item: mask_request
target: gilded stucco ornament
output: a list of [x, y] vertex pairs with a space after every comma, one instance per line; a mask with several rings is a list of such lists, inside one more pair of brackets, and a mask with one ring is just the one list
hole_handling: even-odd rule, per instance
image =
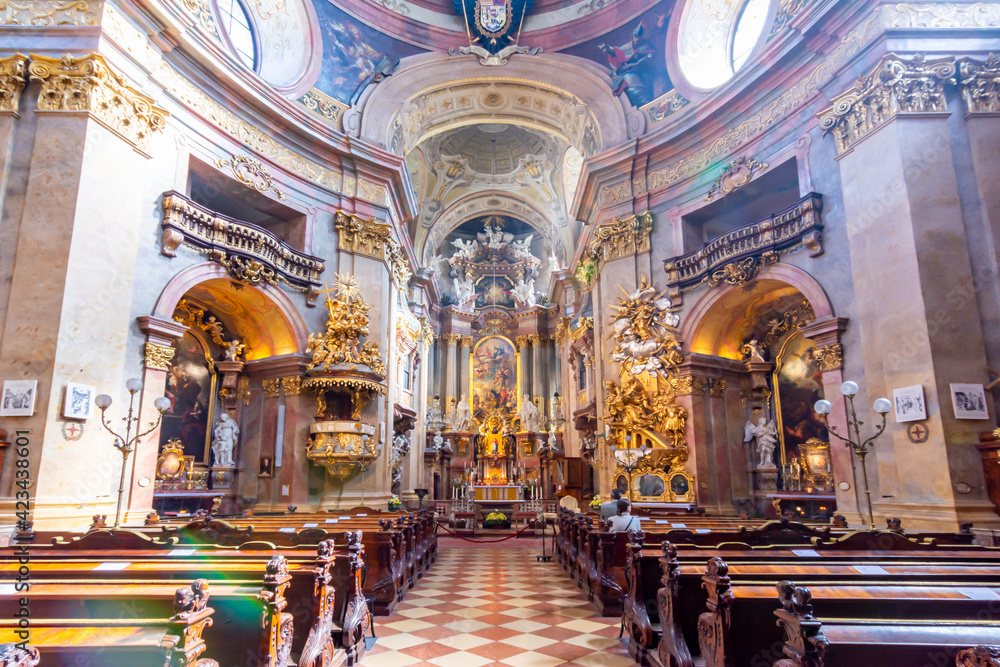
[[777, 253], [769, 252], [757, 257], [749, 257], [729, 263], [707, 277], [708, 286], [713, 288], [723, 283], [734, 286], [741, 286], [754, 279], [762, 267], [776, 262], [778, 258]]
[[98, 15], [103, 4], [100, 0], [0, 0], [0, 25], [47, 26], [94, 26], [98, 24]]
[[266, 379], [262, 381], [263, 394], [267, 398], [275, 398], [279, 396], [281, 385], [281, 381], [280, 377], [275, 379]]
[[329, 314], [325, 332], [309, 335], [306, 352], [312, 356], [306, 370], [321, 368], [325, 371], [337, 366], [346, 367], [353, 372], [359, 365], [367, 366], [381, 379], [385, 372], [385, 365], [381, 358], [378, 342], [367, 341], [361, 346], [360, 339], [370, 336], [368, 311], [373, 307], [361, 296], [357, 281], [353, 276], [338, 274], [334, 297], [327, 291], [326, 304]]
[[0, 114], [9, 113], [18, 115], [21, 94], [26, 83], [25, 76], [27, 57], [19, 53], [5, 58], [0, 59]]
[[144, 344], [144, 365], [146, 368], [160, 370], [169, 370], [170, 363], [174, 356], [176, 350], [171, 346], [164, 346], [148, 342]]
[[244, 154], [232, 156], [229, 160], [217, 159], [215, 164], [220, 167], [228, 167], [238, 181], [252, 188], [261, 193], [273, 192], [279, 200], [285, 200], [285, 195], [274, 185], [274, 181], [268, 172], [265, 166], [255, 159]]
[[613, 259], [630, 256], [650, 250], [650, 235], [653, 225], [653, 216], [651, 211], [646, 211], [641, 214], [624, 217], [617, 217], [611, 222], [600, 225], [595, 230], [591, 242], [589, 255], [596, 263], [598, 273], [605, 262]]
[[659, 293], [644, 277], [635, 291], [620, 298], [610, 322], [615, 344], [610, 358], [619, 364], [619, 380], [606, 382], [605, 406], [613, 427], [628, 431], [648, 430], [660, 437], [666, 448], [670, 466], [687, 459], [687, 446], [685, 442], [687, 411], [676, 403], [677, 385], [686, 383], [675, 375], [683, 359], [677, 328], [679, 321], [675, 307], [665, 293]]
[[136, 150], [148, 157], [151, 133], [165, 129], [168, 112], [156, 106], [152, 98], [133, 88], [125, 77], [110, 68], [103, 56], [93, 53], [76, 59], [69, 54], [56, 58], [32, 54], [28, 68], [31, 81], [42, 81], [37, 107], [39, 112], [86, 112], [93, 118], [133, 146]]
[[955, 81], [956, 65], [952, 56], [927, 60], [923, 54], [917, 54], [911, 58], [904, 58], [894, 54], [885, 55], [870, 74], [858, 77], [852, 89], [834, 98], [832, 106], [819, 114], [823, 134], [833, 133], [838, 154], [843, 154], [869, 134], [900, 113], [939, 113], [947, 111], [944, 86]]

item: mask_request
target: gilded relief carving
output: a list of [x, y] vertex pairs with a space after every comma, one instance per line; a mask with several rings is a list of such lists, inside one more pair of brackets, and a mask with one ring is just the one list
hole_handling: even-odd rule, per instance
[[709, 275], [707, 279], [708, 286], [713, 288], [723, 283], [735, 286], [743, 285], [754, 279], [762, 267], [776, 262], [778, 257], [776, 252], [768, 252], [758, 257], [749, 257], [729, 263]]
[[706, 197], [706, 200], [711, 200], [717, 196], [724, 196], [744, 186], [751, 181], [754, 176], [765, 171], [768, 167], [767, 163], [760, 163], [753, 159], [744, 156], [734, 160], [724, 167], [719, 177], [713, 185]]
[[330, 97], [315, 88], [309, 91], [298, 100], [301, 104], [314, 113], [327, 120], [336, 127], [341, 127], [338, 122], [343, 111], [349, 107]]
[[297, 395], [301, 392], [302, 386], [302, 378], [297, 376], [286, 377], [281, 378], [281, 383], [286, 396], [292, 396]]
[[274, 185], [274, 181], [264, 166], [258, 161], [246, 155], [233, 156], [228, 160], [218, 159], [215, 164], [219, 167], [229, 167], [235, 178], [240, 182], [262, 193], [274, 192], [279, 200], [285, 200], [285, 195]]
[[21, 94], [26, 83], [25, 76], [27, 57], [20, 54], [15, 55], [0, 59], [0, 113], [18, 113]]
[[378, 343], [368, 340], [361, 346], [360, 339], [369, 337], [369, 319], [368, 312], [372, 307], [361, 295], [357, 281], [353, 276], [338, 274], [334, 298], [327, 290], [326, 303], [329, 313], [325, 332], [309, 335], [306, 351], [312, 357], [306, 370], [312, 370], [321, 366], [324, 371], [334, 366], [347, 365], [353, 370], [358, 364], [368, 366], [376, 375], [385, 376], [385, 365], [381, 358]]
[[883, 58], [872, 72], [858, 79], [851, 90], [834, 98], [832, 106], [819, 114], [824, 134], [832, 133], [835, 137], [838, 154], [842, 154], [859, 141], [899, 113], [926, 113], [945, 112], [947, 108], [944, 92], [945, 83], [953, 82], [956, 71], [955, 61], [949, 57], [928, 60], [920, 53], [908, 59], [890, 53]]
[[176, 350], [171, 346], [163, 346], [148, 342], [144, 344], [144, 366], [147, 368], [166, 371], [169, 370], [170, 363], [174, 356]]
[[280, 379], [267, 379], [263, 380], [262, 384], [264, 396], [267, 398], [274, 398], [278, 397], [281, 387], [281, 380]]
[[28, 69], [31, 81], [42, 81], [38, 104], [39, 112], [86, 111], [96, 120], [148, 156], [151, 132], [163, 130], [168, 113], [154, 104], [153, 99], [132, 88], [125, 77], [112, 70], [101, 55], [94, 53], [77, 59], [65, 54], [61, 59], [32, 54]]
[[601, 225], [595, 230], [590, 249], [590, 255], [598, 264], [598, 271], [605, 261], [649, 251], [650, 247], [650, 235], [653, 224], [653, 216], [649, 210], [644, 213], [623, 218], [615, 218], [612, 222]]
[[206, 0], [181, 0], [181, 5], [203, 30], [218, 39], [219, 35], [212, 10]]

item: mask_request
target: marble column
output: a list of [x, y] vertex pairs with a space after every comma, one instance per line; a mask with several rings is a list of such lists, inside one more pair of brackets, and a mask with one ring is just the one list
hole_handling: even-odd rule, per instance
[[518, 356], [519, 371], [518, 376], [518, 392], [517, 401], [519, 405], [523, 397], [529, 394], [529, 377], [530, 367], [528, 352], [528, 335], [518, 335], [516, 338], [516, 344]]
[[457, 348], [459, 336], [453, 333], [443, 335], [447, 345], [447, 366], [445, 382], [445, 391], [442, 395], [442, 410], [447, 412], [446, 408], [450, 406], [450, 398], [455, 397], [458, 389], [458, 378], [459, 374]]
[[537, 333], [528, 334], [528, 341], [531, 347], [531, 377], [530, 394], [533, 399], [542, 399], [539, 408], [539, 412], [547, 414], [546, 409], [546, 390], [544, 382], [544, 375], [546, 363], [541, 335]]
[[459, 354], [460, 374], [458, 379], [459, 388], [458, 393], [460, 400], [463, 395], [468, 400], [470, 400], [471, 365], [472, 359], [473, 337], [465, 335], [460, 338], [461, 345]]
[[[0, 101], [0, 213], [4, 214], [0, 226], [0, 276], [8, 276], [13, 271], [14, 253], [17, 243], [18, 225], [15, 220], [25, 187], [24, 178], [27, 172], [26, 165], [31, 155], [30, 137], [29, 125], [34, 123], [37, 116], [26, 107], [35, 105], [33, 100], [24, 98], [25, 113], [21, 111], [23, 86], [26, 78], [27, 56], [17, 54], [0, 60], [0, 89], [7, 88], [11, 94]], [[4, 279], [0, 284], [0, 331], [2, 331], [7, 309], [9, 286]], [[20, 128], [19, 132], [15, 133], [15, 128]]]

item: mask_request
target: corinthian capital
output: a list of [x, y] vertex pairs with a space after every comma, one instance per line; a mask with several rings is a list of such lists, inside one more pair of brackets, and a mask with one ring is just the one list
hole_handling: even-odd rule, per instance
[[168, 112], [154, 105], [153, 99], [133, 88], [125, 77], [111, 68], [100, 54], [93, 53], [76, 59], [68, 54], [59, 59], [32, 54], [28, 70], [31, 81], [42, 81], [38, 104], [39, 112], [85, 112], [148, 157], [151, 132], [163, 130]]
[[25, 75], [27, 56], [16, 54], [5, 58], [0, 58], [0, 114], [7, 113], [16, 115], [19, 110], [20, 97], [26, 82]]

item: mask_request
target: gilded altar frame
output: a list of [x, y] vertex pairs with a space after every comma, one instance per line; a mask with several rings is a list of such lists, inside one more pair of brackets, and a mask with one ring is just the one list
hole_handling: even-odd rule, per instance
[[[523, 399], [519, 394], [519, 390], [522, 385], [522, 372], [521, 361], [517, 346], [509, 337], [501, 334], [490, 334], [479, 339], [473, 346], [468, 355], [469, 391], [468, 399], [472, 408], [472, 420], [474, 427], [478, 427], [480, 421], [476, 415], [474, 394], [475, 390], [475, 370], [474, 363], [476, 352], [480, 345], [491, 339], [502, 339], [512, 348], [515, 365], [515, 406], [513, 414], [517, 414], [520, 410]], [[508, 418], [514, 415], [503, 415]]]

